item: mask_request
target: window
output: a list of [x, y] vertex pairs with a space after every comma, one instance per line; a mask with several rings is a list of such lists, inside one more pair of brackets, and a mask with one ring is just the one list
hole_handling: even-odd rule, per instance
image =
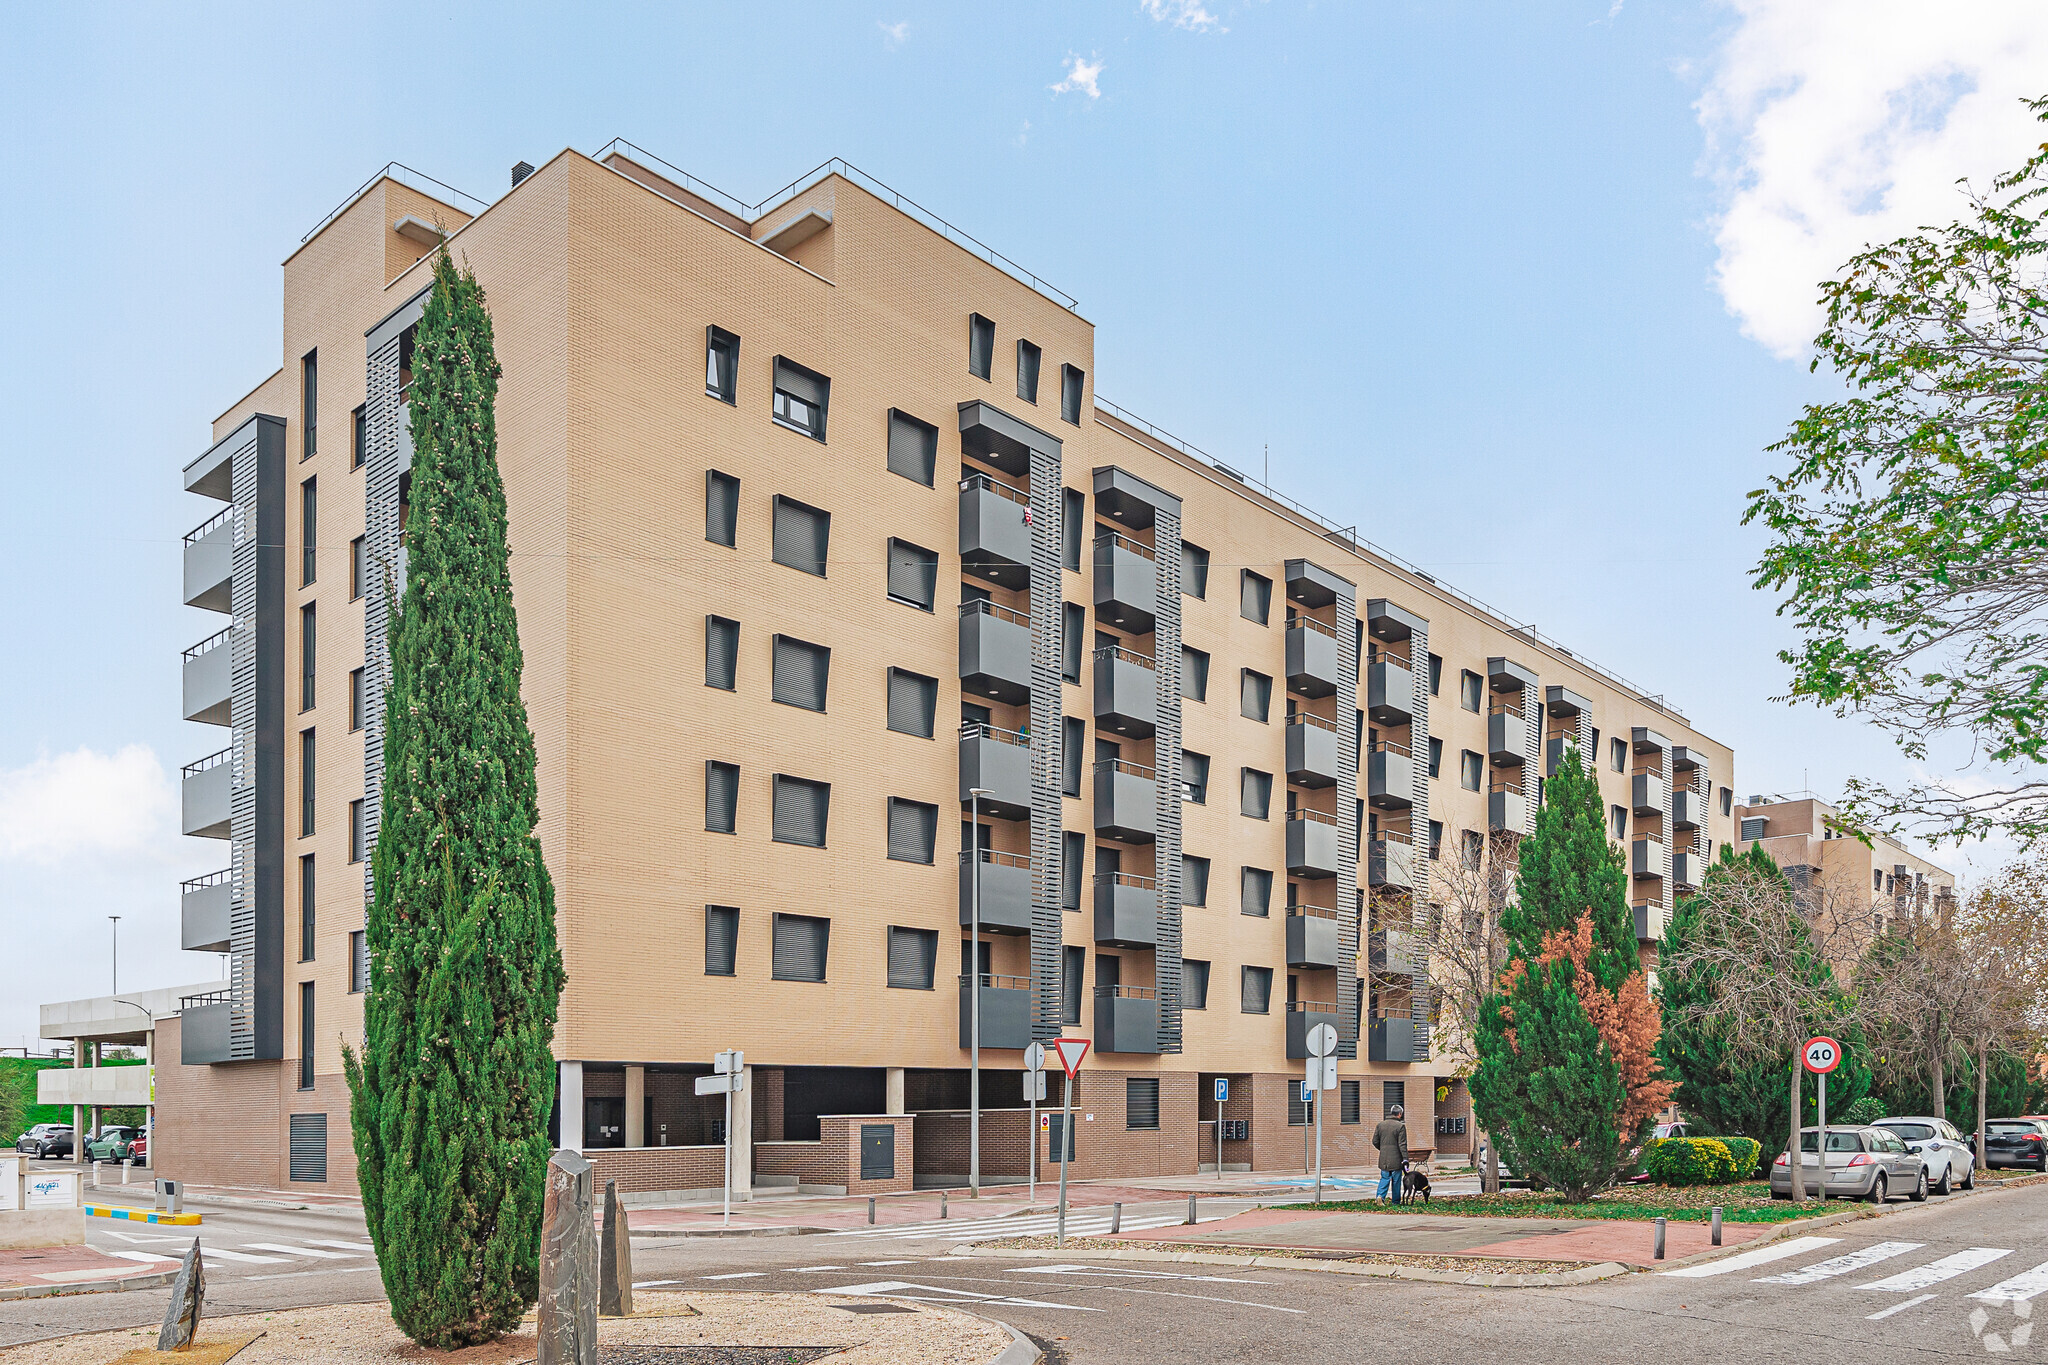
[[1072, 717], [1063, 717], [1062, 751], [1063, 765], [1063, 795], [1077, 797], [1081, 794], [1082, 752], [1085, 742], [1085, 721]]
[[1300, 1083], [1290, 1083], [1288, 1087], [1287, 1104], [1287, 1124], [1291, 1127], [1305, 1127], [1314, 1123], [1313, 1100], [1305, 1099]]
[[[736, 546], [736, 529], [740, 483], [739, 477], [715, 470], [706, 470], [705, 540], [711, 543], [732, 547]], [[778, 507], [778, 545], [781, 520]]]
[[1067, 946], [1063, 948], [1061, 978], [1063, 1024], [1076, 1025], [1081, 1024], [1083, 982], [1086, 952], [1085, 947]]
[[1040, 347], [1020, 338], [1017, 343], [1016, 368], [1016, 393], [1020, 400], [1035, 405], [1037, 401], [1042, 353]]
[[1209, 670], [1210, 658], [1209, 653], [1183, 645], [1182, 654], [1181, 696], [1187, 700], [1205, 703]]
[[889, 671], [887, 727], [892, 730], [929, 739], [934, 737], [937, 679], [892, 667]]
[[354, 994], [366, 993], [369, 985], [369, 956], [366, 931], [358, 930], [350, 932], [350, 972], [349, 993]]
[[732, 976], [736, 974], [736, 948], [739, 911], [736, 907], [710, 905], [705, 908], [705, 975]]
[[1462, 750], [1461, 755], [1461, 785], [1465, 790], [1477, 792], [1481, 789], [1483, 763], [1481, 755], [1472, 750]]
[[1591, 727], [1591, 745], [1585, 756], [1588, 762], [1597, 762], [1600, 750], [1601, 730], [1597, 727]]
[[301, 837], [310, 836], [314, 831], [315, 819], [314, 782], [315, 770], [315, 731], [310, 728], [301, 732], [300, 741], [301, 795]]
[[1250, 817], [1263, 820], [1269, 818], [1272, 774], [1247, 767], [1242, 770], [1241, 787], [1241, 813]]
[[1206, 906], [1210, 868], [1209, 858], [1182, 854], [1182, 905], [1197, 907]]
[[1272, 581], [1268, 578], [1245, 568], [1241, 573], [1240, 615], [1263, 626], [1269, 622]]
[[1428, 742], [1428, 761], [1427, 772], [1429, 777], [1433, 779], [1440, 777], [1441, 760], [1443, 752], [1443, 741], [1437, 737], [1429, 737]]
[[298, 1090], [312, 1090], [315, 1085], [315, 1038], [314, 982], [310, 981], [300, 982], [300, 1006], [299, 1067]]
[[1610, 765], [1613, 771], [1618, 773], [1626, 771], [1628, 749], [1626, 741], [1618, 736], [1610, 739]]
[[358, 668], [351, 671], [349, 675], [349, 728], [352, 733], [363, 729], [365, 706], [364, 683], [364, 669]]
[[360, 864], [365, 859], [365, 824], [364, 799], [358, 798], [349, 802], [349, 863]]
[[358, 406], [351, 414], [352, 440], [351, 453], [351, 469], [359, 469], [365, 464], [367, 456], [367, 439], [366, 406]]
[[1157, 1130], [1159, 1126], [1159, 1078], [1155, 1077], [1126, 1077], [1126, 1129], [1131, 1130]]
[[1273, 873], [1269, 870], [1244, 866], [1241, 871], [1241, 914], [1254, 917], [1269, 917], [1270, 907]]
[[1210, 976], [1210, 963], [1202, 960], [1183, 959], [1183, 1009], [1205, 1010]]
[[1241, 715], [1263, 723], [1269, 720], [1272, 681], [1271, 677], [1250, 669], [1243, 669], [1241, 673]]
[[1340, 1109], [1339, 1123], [1345, 1125], [1358, 1125], [1361, 1121], [1360, 1082], [1356, 1080], [1339, 1080]]
[[1271, 968], [1246, 966], [1241, 969], [1241, 1011], [1248, 1014], [1267, 1014], [1269, 1010], [1273, 972]]
[[1200, 599], [1205, 599], [1210, 563], [1210, 556], [1207, 550], [1183, 540], [1182, 545], [1182, 593]]
[[1431, 860], [1440, 860], [1443, 826], [1440, 821], [1430, 820], [1427, 826], [1428, 848], [1428, 855]]
[[1210, 767], [1209, 756], [1184, 750], [1182, 756], [1182, 771], [1185, 802], [1205, 805]]
[[928, 611], [933, 610], [938, 557], [936, 553], [892, 537], [888, 544], [888, 595], [890, 599]]
[[991, 378], [995, 330], [993, 320], [976, 313], [970, 315], [969, 358], [969, 371], [974, 377], [986, 380]]
[[1467, 829], [1462, 832], [1461, 858], [1463, 867], [1470, 871], [1477, 871], [1481, 866], [1483, 854], [1484, 836], [1480, 831]]
[[349, 586], [349, 600], [353, 601], [362, 598], [366, 576], [366, 537], [356, 537], [350, 541], [348, 578]]
[[821, 577], [825, 576], [829, 549], [830, 513], [777, 494], [774, 501], [772, 558], [778, 563]]
[[1072, 603], [1062, 603], [1062, 655], [1063, 676], [1067, 681], [1080, 682], [1086, 624], [1085, 607]]
[[825, 847], [829, 812], [830, 784], [777, 774], [773, 781], [772, 837], [774, 841], [814, 847]]
[[736, 661], [740, 629], [738, 621], [716, 616], [706, 616], [706, 650], [705, 681], [707, 686], [729, 691], [736, 689]]
[[938, 434], [937, 428], [893, 407], [889, 413], [887, 466], [890, 471], [927, 487], [934, 487]]
[[830, 920], [822, 917], [777, 913], [773, 916], [771, 974], [774, 980], [823, 983], [826, 978]]
[[1461, 670], [1460, 681], [1460, 702], [1462, 707], [1469, 712], [1477, 713], [1482, 710], [1482, 680], [1479, 675], [1470, 670]]
[[822, 443], [826, 438], [826, 419], [829, 395], [830, 380], [821, 374], [778, 356], [774, 364], [773, 416], [777, 423], [801, 432]]
[[316, 941], [316, 885], [314, 856], [309, 854], [299, 858], [299, 889], [300, 911], [299, 940], [299, 961], [314, 961]]
[[1063, 909], [1078, 912], [1082, 905], [1082, 885], [1085, 874], [1086, 836], [1083, 832], [1064, 831], [1062, 841], [1062, 873]]
[[1084, 392], [1085, 373], [1071, 364], [1063, 364], [1061, 372], [1061, 419], [1071, 424], [1079, 425]]
[[780, 703], [820, 712], [826, 710], [830, 657], [830, 648], [777, 634], [773, 641], [771, 699]]
[[1731, 789], [1723, 787], [1719, 789], [1719, 804], [1720, 814], [1724, 817], [1730, 816], [1732, 812], [1732, 794]]
[[706, 763], [705, 829], [710, 832], [736, 833], [736, 807], [740, 770], [737, 765], [713, 760]]
[[1393, 1108], [1402, 1106], [1405, 1114], [1405, 1081], [1384, 1081], [1383, 1086], [1382, 1114], [1390, 1114]]
[[1429, 693], [1433, 697], [1440, 695], [1440, 686], [1443, 662], [1440, 656], [1431, 653], [1427, 656]]
[[317, 637], [315, 604], [307, 603], [300, 609], [301, 673], [301, 690], [300, 705], [302, 712], [313, 709], [315, 702], [315, 669]]
[[740, 339], [735, 335], [716, 326], [706, 326], [706, 364], [705, 387], [706, 395], [736, 406], [736, 386]]
[[1610, 809], [1610, 836], [1617, 842], [1625, 841], [1627, 836], [1628, 812], [1626, 807], [1614, 804]]
[[314, 456], [317, 451], [317, 387], [318, 367], [317, 349], [307, 353], [302, 359], [302, 459]]
[[1085, 496], [1077, 490], [1062, 488], [1062, 556], [1064, 567], [1071, 571], [1079, 571], [1081, 567], [1081, 551], [1086, 519]]
[[317, 526], [317, 479], [306, 479], [301, 486], [302, 586], [310, 585], [316, 582], [318, 533]]
[[938, 934], [935, 930], [890, 926], [888, 932], [887, 987], [931, 991], [934, 987]]
[[893, 860], [930, 864], [934, 863], [938, 807], [933, 804], [892, 797], [889, 801], [887, 857]]

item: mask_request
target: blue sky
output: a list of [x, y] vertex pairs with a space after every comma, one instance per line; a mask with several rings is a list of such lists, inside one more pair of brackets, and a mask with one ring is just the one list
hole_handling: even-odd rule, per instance
[[504, 191], [510, 164], [626, 137], [745, 200], [757, 200], [831, 155], [845, 157], [1074, 295], [1096, 328], [1099, 392], [1220, 457], [1302, 500], [1655, 692], [1736, 749], [1741, 790], [1837, 789], [1848, 774], [1903, 775], [1890, 743], [1856, 723], [1774, 705], [1787, 633], [1745, 578], [1762, 540], [1738, 525], [1744, 494], [1777, 464], [1763, 449], [1824, 386], [1803, 361], [1815, 282], [1861, 242], [1956, 212], [1952, 179], [2013, 165], [2038, 138], [2012, 111], [2048, 58], [2042, 7], [1987, 1], [1942, 7], [1821, 0], [1510, 5], [1117, 2], [1101, 4], [578, 7], [389, 5], [15, 10], [8, 23], [0, 253], [10, 299], [0, 353], [4, 395], [9, 661], [0, 671], [0, 931], [34, 950], [0, 966], [0, 1046], [33, 1032], [32, 1001], [106, 990], [106, 914], [122, 913], [127, 985], [207, 979], [214, 960], [175, 953], [176, 882], [219, 861], [174, 836], [174, 772], [219, 739], [177, 720], [178, 651], [215, 627], [177, 604], [178, 537], [204, 514], [178, 487], [177, 469], [208, 443], [209, 420], [279, 365], [279, 261], [365, 177], [392, 158], [486, 199]]

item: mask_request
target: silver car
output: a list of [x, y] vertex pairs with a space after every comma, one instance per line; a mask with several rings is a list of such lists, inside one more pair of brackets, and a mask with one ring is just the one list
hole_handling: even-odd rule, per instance
[[[1926, 1199], [1929, 1186], [1926, 1168], [1919, 1154], [1908, 1150], [1903, 1140], [1894, 1132], [1879, 1126], [1828, 1126], [1825, 1156], [1819, 1152], [1820, 1130], [1811, 1127], [1802, 1130], [1802, 1171], [1807, 1194], [1822, 1195], [1821, 1160], [1825, 1162], [1825, 1196], [1863, 1199], [1880, 1204], [1896, 1194], [1905, 1194], [1917, 1202]], [[1789, 1154], [1780, 1154], [1770, 1171], [1771, 1197], [1785, 1200], [1791, 1198], [1792, 1180]]]
[[1895, 1133], [1911, 1151], [1919, 1153], [1934, 1194], [1948, 1195], [1954, 1188], [1974, 1189], [1974, 1152], [1954, 1127], [1945, 1119], [1927, 1116], [1895, 1116], [1878, 1119], [1876, 1124]]

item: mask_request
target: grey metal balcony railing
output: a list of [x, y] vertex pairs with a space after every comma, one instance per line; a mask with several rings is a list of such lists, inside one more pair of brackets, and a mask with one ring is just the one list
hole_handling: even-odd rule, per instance
[[234, 748], [230, 746], [186, 765], [180, 770], [183, 777], [193, 777], [231, 761], [234, 755]]
[[1034, 864], [1029, 856], [981, 848], [976, 859], [973, 850], [959, 851], [959, 914], [962, 927], [973, 924], [977, 870], [979, 874], [980, 924], [985, 933], [1026, 934], [1031, 929], [1031, 900]]
[[985, 599], [974, 599], [960, 603], [959, 614], [963, 617], [978, 615], [987, 615], [1004, 622], [1021, 626], [1027, 629], [1031, 628], [1032, 616], [1028, 613], [1020, 612]]
[[968, 721], [961, 724], [959, 732], [962, 739], [985, 738], [1008, 744], [1028, 748], [1031, 741], [1027, 733], [999, 728], [989, 723]]
[[1095, 538], [1093, 544], [1099, 549], [1111, 549], [1129, 552], [1149, 561], [1156, 561], [1156, 551], [1151, 547], [1114, 531], [1102, 530]]
[[1117, 985], [1099, 985], [1093, 988], [1096, 1040], [1097, 1047], [1104, 1052], [1155, 1053], [1159, 1050], [1158, 1000], [1155, 988]]
[[179, 1002], [181, 1010], [221, 1004], [232, 1004], [235, 999], [235, 991], [230, 987], [224, 987], [217, 990], [181, 996]]
[[191, 663], [226, 642], [236, 628], [230, 625], [181, 652], [181, 662]]
[[988, 475], [978, 473], [961, 479], [959, 485], [961, 491], [984, 490], [1028, 508], [1031, 502], [1028, 492], [996, 480]]
[[184, 880], [180, 884], [181, 892], [190, 893], [231, 883], [234, 876], [234, 869], [230, 867], [202, 876]]
[[1156, 670], [1157, 663], [1154, 656], [1141, 653], [1122, 646], [1104, 645], [1096, 648], [1093, 652], [1093, 658], [1099, 661], [1119, 661], [1133, 664], [1148, 670]]
[[186, 546], [195, 545], [213, 531], [234, 519], [238, 509], [231, 505], [222, 509], [183, 537], [183, 541]]

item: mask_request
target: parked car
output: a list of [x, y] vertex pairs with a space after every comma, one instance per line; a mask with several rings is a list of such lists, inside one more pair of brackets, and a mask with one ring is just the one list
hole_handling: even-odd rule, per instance
[[1989, 1120], [1985, 1127], [1984, 1165], [1993, 1169], [2006, 1166], [2027, 1166], [2048, 1172], [2048, 1119], [2027, 1117]]
[[[1920, 1154], [1909, 1151], [1898, 1134], [1876, 1125], [1828, 1127], [1826, 1153], [1819, 1152], [1819, 1129], [1803, 1128], [1801, 1142], [1804, 1183], [1808, 1194], [1863, 1199], [1880, 1204], [1895, 1194], [1904, 1193], [1916, 1202], [1925, 1200], [1929, 1186], [1926, 1169]], [[1773, 1199], [1791, 1199], [1792, 1181], [1789, 1153], [1781, 1153], [1771, 1168], [1770, 1182]], [[1821, 1181], [1821, 1161], [1825, 1166], [1825, 1185]]]
[[1974, 1189], [1975, 1158], [1972, 1145], [1945, 1119], [1927, 1116], [1895, 1116], [1878, 1119], [1875, 1124], [1898, 1135], [1909, 1150], [1920, 1154], [1934, 1194], [1948, 1195], [1953, 1188]]
[[72, 1131], [68, 1125], [46, 1123], [35, 1125], [18, 1136], [16, 1147], [18, 1153], [32, 1157], [47, 1158], [72, 1155], [74, 1149]]
[[99, 1136], [88, 1140], [87, 1147], [88, 1158], [92, 1160], [119, 1160], [132, 1159], [139, 1162], [146, 1156], [146, 1132], [142, 1128], [123, 1125], [111, 1125], [102, 1128]]

